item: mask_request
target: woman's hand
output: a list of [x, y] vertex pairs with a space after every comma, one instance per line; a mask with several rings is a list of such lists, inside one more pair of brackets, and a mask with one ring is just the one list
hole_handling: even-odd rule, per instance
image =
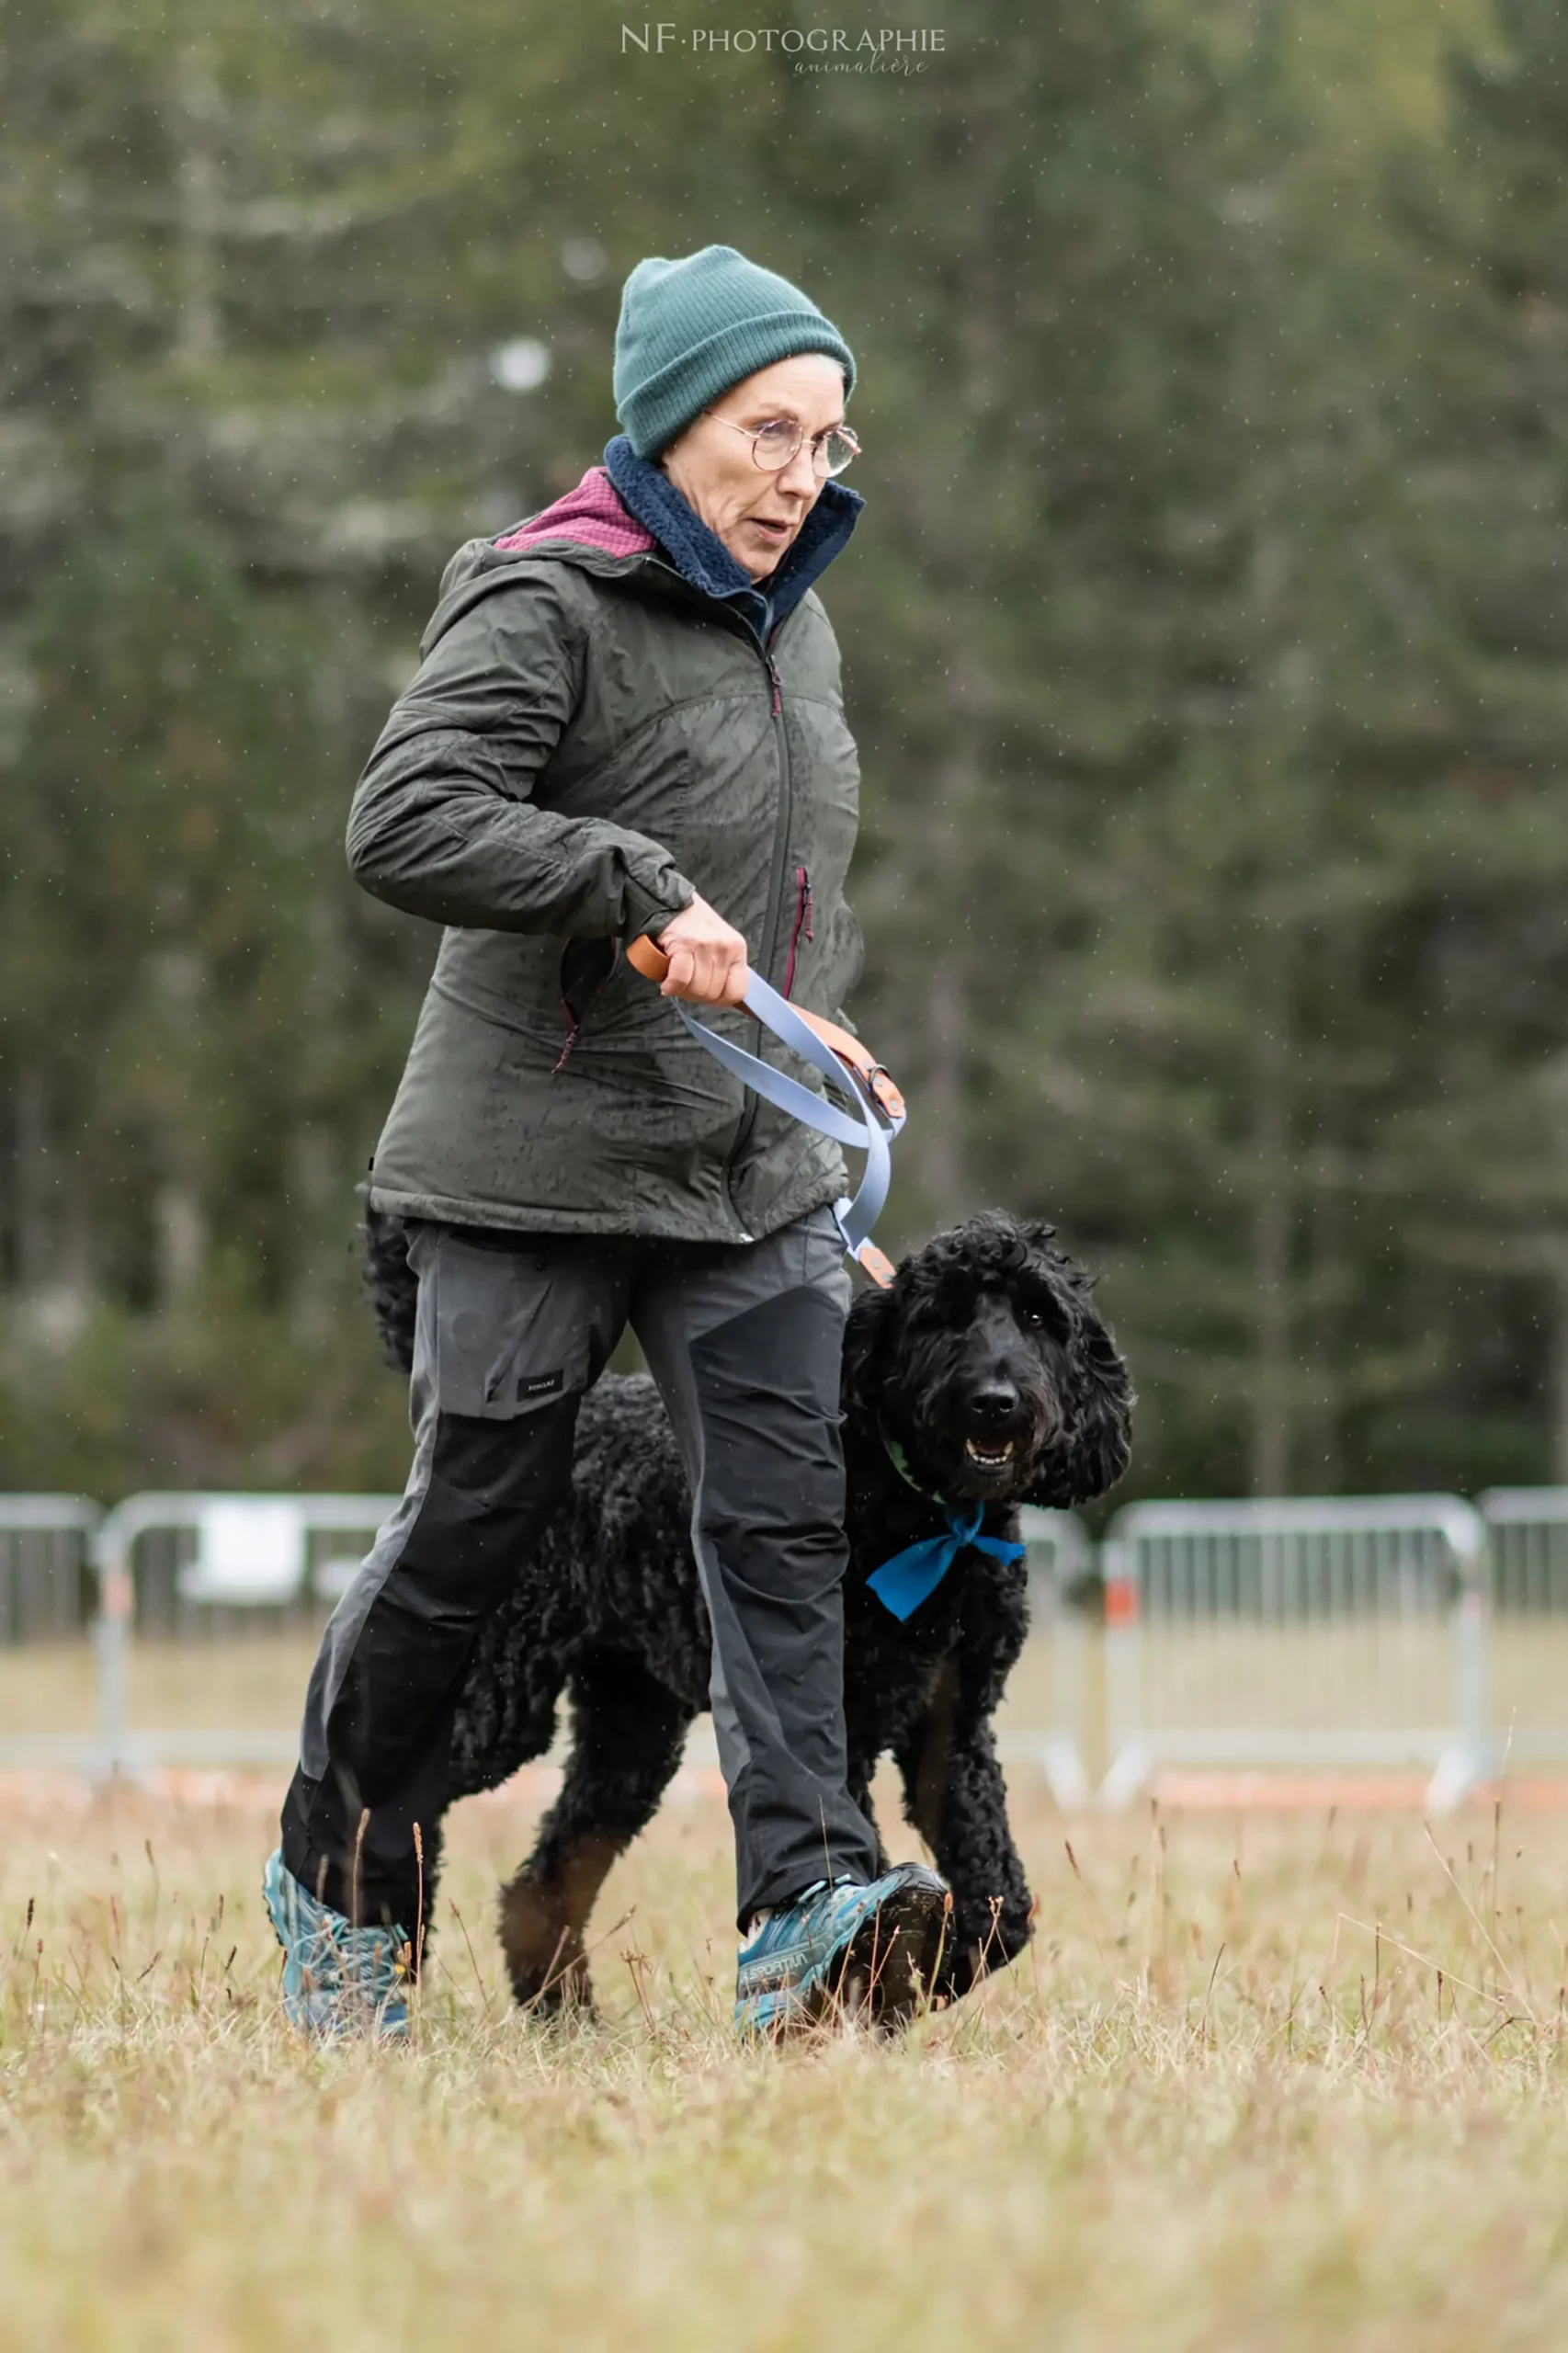
[[699, 1004], [739, 1005], [750, 980], [746, 941], [707, 903], [699, 895], [658, 934], [655, 943], [669, 960], [669, 968], [660, 994]]

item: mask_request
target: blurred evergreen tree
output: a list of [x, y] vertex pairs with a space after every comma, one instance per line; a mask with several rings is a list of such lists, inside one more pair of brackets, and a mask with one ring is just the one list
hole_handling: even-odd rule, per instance
[[827, 585], [867, 784], [858, 891], [869, 965], [856, 1009], [913, 1098], [890, 1238], [994, 1200], [1048, 1213], [1098, 1264], [1145, 1396], [1137, 1476], [1146, 1487], [1482, 1482], [1568, 1468], [1561, 798], [1564, 34], [1543, 0], [1500, 0], [1494, 29], [1435, 78], [1434, 27], [1469, 25], [1465, 0], [1402, 30], [1307, 0], [1052, 0], [1031, 17], [978, 0], [917, 76], [804, 74], [787, 53], [644, 53], [611, 22], [464, 0], [434, 16], [403, 0], [37, 2], [0, 50], [0, 760], [9, 823], [0, 872], [0, 1481], [120, 1489], [155, 1479], [395, 1483], [403, 1468], [402, 1402], [353, 1303], [352, 1194], [400, 1067], [433, 941], [347, 882], [339, 839], [353, 775], [403, 676], [452, 545], [538, 509], [591, 464], [614, 426], [608, 368], [620, 280], [642, 255], [729, 240], [805, 284], [856, 346], [867, 522]]

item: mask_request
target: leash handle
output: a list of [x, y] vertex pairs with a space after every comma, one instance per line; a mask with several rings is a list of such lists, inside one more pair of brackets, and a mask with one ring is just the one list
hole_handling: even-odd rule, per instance
[[[838, 1026], [791, 1005], [753, 971], [742, 1003], [748, 1012], [849, 1097], [859, 1116], [854, 1120], [812, 1090], [717, 1034], [682, 1000], [675, 999], [676, 1011], [706, 1050], [763, 1098], [837, 1142], [866, 1153], [866, 1167], [857, 1194], [835, 1203], [834, 1213], [846, 1251], [881, 1289], [891, 1285], [895, 1269], [869, 1236], [891, 1186], [890, 1142], [905, 1125], [906, 1107], [896, 1083], [860, 1042]], [[667, 976], [669, 958], [644, 935], [630, 944], [626, 953], [634, 969], [655, 984]]]
[[[890, 1122], [902, 1126], [908, 1115], [903, 1097], [884, 1065], [879, 1063], [858, 1039], [824, 1017], [791, 1006], [790, 1011], [809, 1028], [869, 1090]], [[632, 941], [626, 951], [629, 962], [645, 978], [660, 985], [668, 974], [669, 958], [646, 934]], [[752, 984], [766, 989], [767, 984], [753, 972]], [[744, 1001], [752, 1011], [750, 988]]]

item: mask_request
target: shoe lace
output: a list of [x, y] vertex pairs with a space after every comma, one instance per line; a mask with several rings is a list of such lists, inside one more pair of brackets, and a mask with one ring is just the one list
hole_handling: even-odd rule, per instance
[[301, 1964], [325, 1991], [335, 1981], [343, 1991], [374, 2006], [393, 1994], [408, 1976], [408, 1943], [401, 1929], [357, 1926], [322, 1906], [311, 1921], [309, 1938], [301, 1955]]

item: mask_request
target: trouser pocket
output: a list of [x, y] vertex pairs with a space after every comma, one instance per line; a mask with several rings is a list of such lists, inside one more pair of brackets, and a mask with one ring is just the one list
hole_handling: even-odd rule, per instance
[[474, 1241], [455, 1229], [432, 1227], [414, 1239], [408, 1255], [418, 1279], [421, 1353], [440, 1413], [470, 1418], [507, 1421], [537, 1411], [591, 1384], [614, 1345], [618, 1320], [604, 1284], [585, 1279], [583, 1237], [508, 1237], [505, 1244]]

